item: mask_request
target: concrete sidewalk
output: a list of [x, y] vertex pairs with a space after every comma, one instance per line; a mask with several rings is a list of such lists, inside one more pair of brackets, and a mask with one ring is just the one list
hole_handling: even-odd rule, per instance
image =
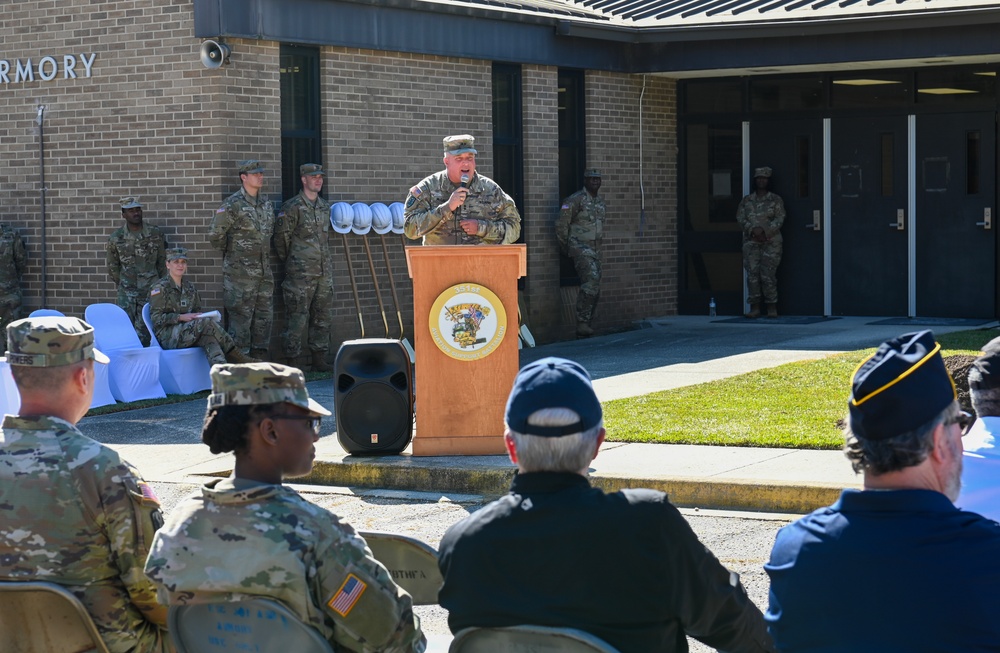
[[[549, 355], [563, 356], [580, 362], [592, 373], [600, 400], [604, 401], [710, 381], [792, 361], [813, 359], [844, 351], [876, 346], [882, 341], [908, 331], [931, 328], [937, 333], [967, 329], [973, 326], [878, 325], [875, 318], [840, 318], [805, 324], [790, 324], [780, 319], [732, 323], [706, 317], [686, 316], [646, 320], [638, 330], [583, 340], [551, 344], [520, 352], [522, 364]], [[785, 449], [606, 443], [592, 465], [591, 477], [595, 485], [611, 490], [626, 487], [652, 487], [666, 491], [675, 504], [688, 507], [802, 513], [833, 502], [843, 487], [857, 487], [860, 481], [841, 452]], [[348, 455], [337, 442], [332, 419], [323, 423], [332, 432], [318, 441], [315, 471], [305, 482], [350, 487], [424, 491], [446, 496], [473, 494], [491, 496], [505, 494], [514, 470], [505, 456], [415, 457], [409, 455], [366, 457]], [[213, 456], [199, 440], [205, 402], [195, 401], [83, 419], [79, 427], [86, 434], [117, 449], [152, 482], [183, 482], [202, 475], [228, 474], [232, 467], [231, 455]], [[310, 383], [310, 394], [327, 408], [333, 409], [333, 381], [322, 381]], [[996, 327], [994, 321], [980, 327]]]

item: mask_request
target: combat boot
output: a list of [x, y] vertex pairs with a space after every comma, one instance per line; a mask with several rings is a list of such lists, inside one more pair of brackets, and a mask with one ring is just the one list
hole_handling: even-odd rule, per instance
[[749, 311], [745, 315], [746, 318], [753, 319], [759, 318], [761, 314], [760, 307], [760, 303], [752, 303]]
[[591, 326], [586, 322], [578, 322], [576, 329], [576, 334], [578, 338], [585, 338], [593, 336], [595, 332]]
[[317, 372], [333, 372], [333, 367], [326, 362], [325, 357], [327, 352], [323, 351], [312, 351], [312, 371]]
[[774, 318], [778, 317], [778, 311], [777, 313], [776, 303], [767, 303], [767, 318]]
[[244, 354], [238, 347], [235, 347], [225, 354], [228, 362], [236, 364], [245, 364], [262, 362], [261, 360]]

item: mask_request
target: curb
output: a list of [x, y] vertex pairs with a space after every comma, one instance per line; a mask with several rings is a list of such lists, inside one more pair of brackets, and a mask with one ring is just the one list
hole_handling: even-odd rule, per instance
[[[675, 506], [689, 508], [804, 514], [833, 503], [838, 499], [843, 488], [835, 485], [770, 482], [763, 484], [753, 479], [643, 478], [627, 478], [590, 475], [591, 484], [607, 492], [630, 488], [648, 488], [665, 492]], [[343, 461], [339, 462], [316, 461], [311, 475], [295, 480], [301, 484], [310, 484], [446, 493], [477, 494], [494, 499], [508, 493], [515, 468], [475, 468], [451, 466], [422, 466]]]

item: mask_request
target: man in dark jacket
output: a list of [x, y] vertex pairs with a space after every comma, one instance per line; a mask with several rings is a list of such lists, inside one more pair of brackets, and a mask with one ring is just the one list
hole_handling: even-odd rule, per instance
[[663, 492], [635, 488], [608, 494], [591, 487], [585, 474], [605, 437], [601, 407], [586, 371], [578, 363], [558, 358], [547, 358], [528, 365], [518, 373], [506, 409], [504, 437], [509, 456], [518, 469], [510, 493], [451, 527], [441, 542], [439, 562], [445, 580], [438, 599], [449, 612], [449, 624], [453, 633], [468, 627], [497, 627], [527, 624], [582, 629], [612, 645], [623, 653], [687, 652], [686, 634], [722, 651], [759, 652], [772, 650], [761, 613], [747, 596], [736, 575], [729, 572], [699, 540]]

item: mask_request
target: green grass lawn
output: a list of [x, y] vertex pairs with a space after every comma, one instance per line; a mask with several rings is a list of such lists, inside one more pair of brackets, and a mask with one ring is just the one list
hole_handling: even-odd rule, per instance
[[[851, 377], [860, 362], [872, 354], [873, 348], [811, 361], [791, 363], [718, 381], [654, 393], [639, 397], [611, 401], [604, 404], [604, 415], [609, 441], [825, 449], [840, 449], [844, 438], [836, 423], [845, 417]], [[983, 345], [999, 334], [994, 328], [938, 335], [945, 356], [960, 354], [976, 356]]]

